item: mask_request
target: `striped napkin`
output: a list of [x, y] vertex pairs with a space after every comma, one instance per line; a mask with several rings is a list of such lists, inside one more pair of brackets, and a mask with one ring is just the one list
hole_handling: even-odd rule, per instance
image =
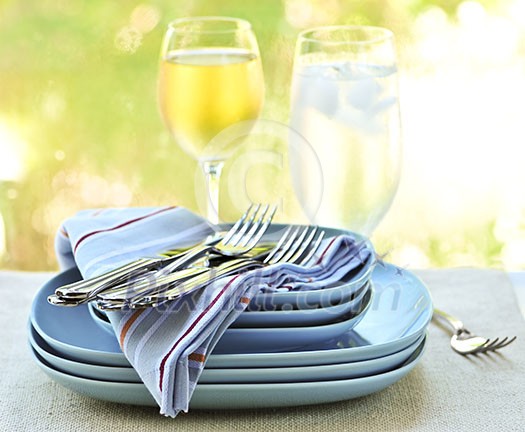
[[78, 267], [84, 278], [96, 276], [144, 256], [152, 256], [164, 250], [192, 245], [214, 232], [214, 227], [204, 219], [183, 208], [170, 206], [159, 208], [140, 207], [136, 208], [117, 208], [82, 210], [72, 217], [64, 221], [55, 238], [55, 248], [60, 268]]
[[[246, 307], [255, 294], [260, 290], [267, 292], [283, 287], [293, 289], [317, 289], [336, 282], [365, 259], [363, 252], [349, 235], [324, 240], [317, 256], [305, 267], [289, 264], [279, 264], [221, 279], [202, 289], [165, 304], [163, 307], [107, 313], [122, 350], [159, 405], [161, 414], [174, 417], [181, 411], [187, 412], [190, 399], [207, 358], [224, 332]], [[77, 266], [85, 278], [96, 275], [146, 255], [151, 255], [165, 249], [196, 243], [213, 231], [213, 225], [183, 208], [165, 207], [161, 208], [140, 208], [85, 210], [65, 221], [56, 236], [56, 249], [59, 262], [63, 269]]]

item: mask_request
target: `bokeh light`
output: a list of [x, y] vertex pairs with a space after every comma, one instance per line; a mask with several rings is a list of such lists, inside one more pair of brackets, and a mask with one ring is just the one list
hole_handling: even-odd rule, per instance
[[[287, 123], [294, 43], [299, 31], [309, 27], [334, 24], [364, 24], [390, 27], [397, 36], [404, 145], [404, 167], [400, 188], [391, 210], [372, 238], [380, 253], [388, 253], [388, 259], [402, 266], [417, 267], [472, 265], [525, 270], [525, 152], [521, 102], [525, 99], [525, 0], [452, 0], [445, 2], [422, 0], [351, 2], [340, 0], [269, 0], [257, 3], [239, 0], [176, 2], [164, 0], [126, 4], [98, 0], [87, 2], [30, 2], [14, 0], [0, 4], [0, 81], [0, 224], [0, 267], [24, 269], [54, 269], [53, 236], [61, 221], [79, 210], [90, 207], [179, 204], [198, 211], [194, 190], [196, 163], [182, 153], [161, 122], [156, 102], [157, 60], [164, 29], [169, 21], [187, 15], [234, 15], [252, 21], [261, 48], [267, 91], [263, 118]], [[277, 176], [254, 171], [252, 189], [267, 184], [286, 192], [285, 213], [278, 216], [279, 221], [294, 220], [297, 208], [289, 179], [284, 171]], [[222, 218], [231, 220], [239, 215], [226, 179], [221, 186]], [[225, 173], [238, 168], [241, 158], [224, 166]]]
[[27, 144], [23, 140], [12, 127], [9, 121], [0, 119], [0, 182], [5, 181], [17, 181], [21, 179], [24, 173], [24, 154], [27, 148]]

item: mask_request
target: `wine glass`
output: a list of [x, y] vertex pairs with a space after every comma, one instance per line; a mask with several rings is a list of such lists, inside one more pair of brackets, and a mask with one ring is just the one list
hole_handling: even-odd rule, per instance
[[401, 158], [401, 146], [396, 57], [393, 33], [386, 29], [366, 26], [331, 26], [306, 30], [299, 35], [296, 47], [292, 85], [290, 125], [314, 150], [318, 160], [304, 158], [304, 144], [296, 143], [291, 135], [289, 153], [291, 174], [298, 199], [311, 221], [317, 224], [351, 230], [370, 235], [389, 209], [399, 185]]
[[239, 122], [256, 119], [260, 114], [264, 97], [264, 81], [257, 41], [248, 21], [226, 17], [190, 17], [174, 20], [169, 24], [162, 45], [159, 77], [158, 96], [162, 117], [179, 146], [188, 154], [198, 161], [205, 175], [207, 192], [207, 206], [206, 215], [211, 222], [217, 223], [219, 210], [219, 179], [224, 162], [241, 141], [218, 144], [212, 139], [225, 129]]

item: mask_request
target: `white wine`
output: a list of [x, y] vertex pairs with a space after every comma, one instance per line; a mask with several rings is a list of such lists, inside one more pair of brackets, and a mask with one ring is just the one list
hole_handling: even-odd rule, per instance
[[249, 50], [229, 48], [200, 48], [189, 50], [172, 50], [161, 60], [159, 84], [159, 98], [161, 112], [165, 122], [176, 140], [186, 153], [197, 159], [219, 160], [226, 158], [231, 148], [213, 148], [208, 145], [210, 140], [225, 128], [238, 122], [257, 118], [261, 110], [264, 96], [264, 85], [260, 58]]

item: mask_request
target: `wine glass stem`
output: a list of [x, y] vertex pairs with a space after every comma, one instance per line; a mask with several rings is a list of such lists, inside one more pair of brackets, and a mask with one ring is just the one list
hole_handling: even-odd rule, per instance
[[200, 164], [205, 176], [206, 186], [206, 217], [210, 222], [215, 224], [219, 223], [219, 185], [220, 177], [224, 162], [222, 161], [201, 161]]

